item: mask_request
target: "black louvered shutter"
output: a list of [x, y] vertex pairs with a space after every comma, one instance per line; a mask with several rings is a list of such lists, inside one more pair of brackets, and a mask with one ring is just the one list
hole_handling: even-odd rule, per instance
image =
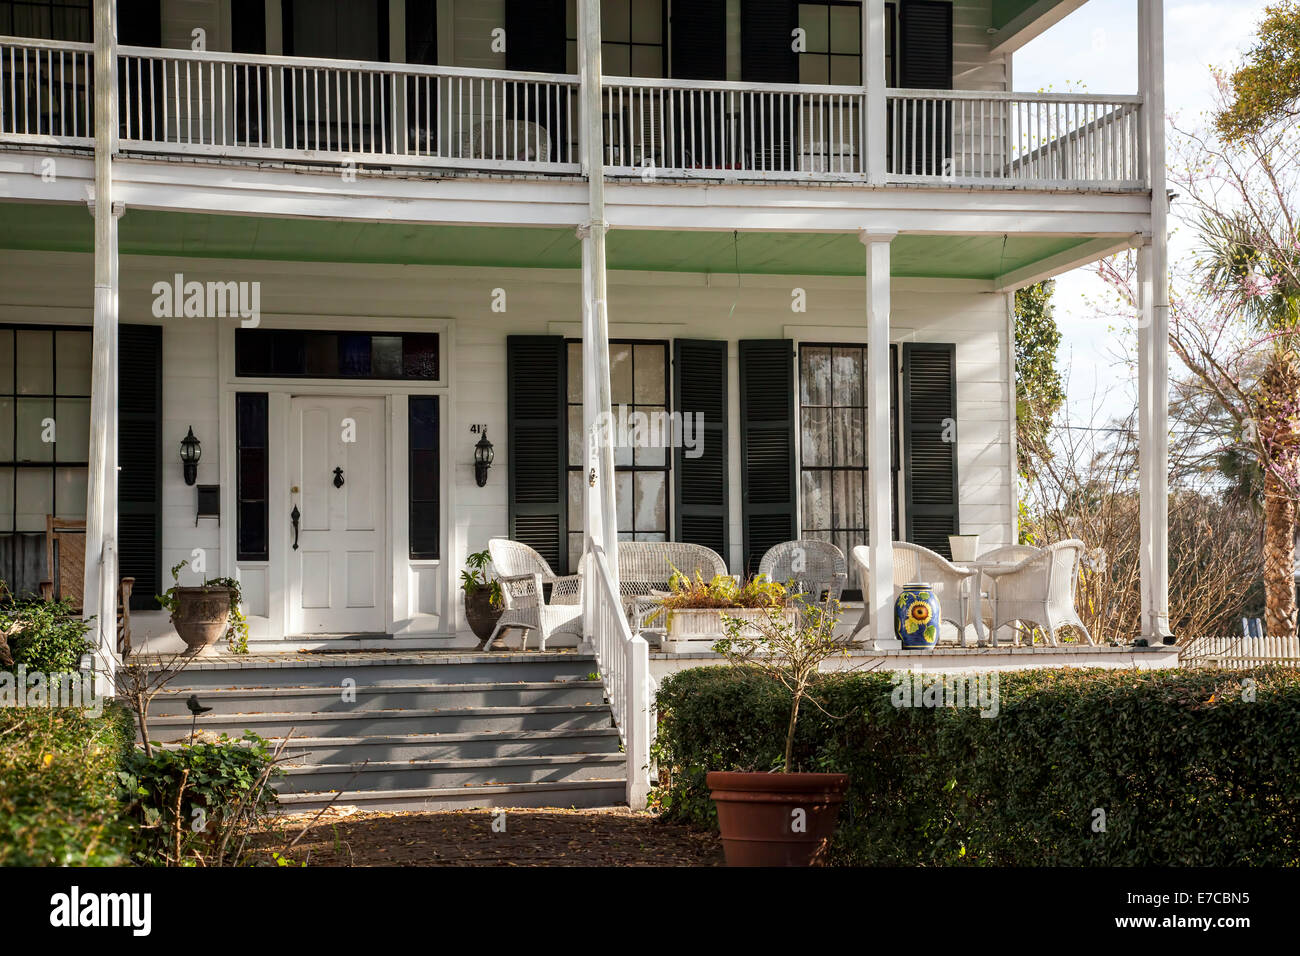
[[[506, 69], [514, 71], [557, 73], [566, 73], [566, 6], [564, 0], [506, 0], [505, 16], [506, 36]], [[524, 82], [509, 89], [505, 106], [507, 116], [536, 123], [547, 129], [551, 142], [551, 160], [567, 154], [560, 146], [568, 140], [567, 117], [569, 113], [565, 103], [556, 99], [554, 93], [547, 93], [548, 87]], [[577, 103], [572, 103], [572, 112], [576, 117]]]
[[119, 575], [136, 579], [131, 600], [132, 610], [156, 609], [155, 596], [161, 592], [161, 420], [162, 389], [162, 327], [124, 324], [119, 326], [118, 449], [118, 539]]
[[688, 3], [673, 4], [670, 25], [671, 57], [671, 71], [674, 78], [709, 80], [726, 80], [726, 0], [693, 0]]
[[[899, 86], [910, 89], [951, 89], [953, 80], [953, 9], [950, 0], [903, 0], [899, 10]], [[944, 160], [951, 155], [951, 106], [933, 101], [895, 101], [903, 104], [901, 139], [902, 156], [898, 167], [903, 173], [934, 176], [946, 173]], [[888, 142], [892, 148], [895, 136], [891, 127]]]
[[794, 435], [794, 393], [793, 344], [787, 340], [743, 340], [739, 344], [743, 512], [743, 572], [754, 573], [764, 553], [774, 545], [797, 537]]
[[903, 343], [904, 458], [907, 540], [951, 558], [948, 535], [959, 533], [955, 346], [951, 344]]
[[508, 406], [509, 536], [536, 549], [559, 574], [567, 572], [567, 521], [566, 346], [562, 336], [508, 336], [507, 343]]
[[[730, 563], [729, 545], [728, 474], [728, 374], [727, 343], [723, 341], [676, 339], [674, 343], [673, 408], [681, 413], [684, 429], [689, 421], [697, 445], [694, 450], [678, 447], [674, 453], [675, 489], [675, 540], [707, 546]], [[703, 428], [695, 428], [696, 415], [702, 416]]]

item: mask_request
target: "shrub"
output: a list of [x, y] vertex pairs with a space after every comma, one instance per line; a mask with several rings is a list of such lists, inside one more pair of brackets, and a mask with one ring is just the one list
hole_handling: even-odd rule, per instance
[[150, 755], [136, 748], [130, 752], [119, 775], [124, 812], [134, 823], [136, 838], [133, 854], [138, 862], [163, 865], [236, 864], [243, 861], [248, 835], [266, 821], [277, 804], [268, 781], [279, 772], [265, 739], [249, 732], [238, 740], [222, 735], [218, 742], [200, 741], [174, 748], [155, 747]]
[[[804, 708], [792, 753], [796, 770], [848, 772], [851, 784], [832, 849], [832, 861], [846, 864], [947, 865], [1295, 865], [1300, 859], [1300, 732], [1300, 673], [1274, 668], [1247, 672], [1216, 670], [1050, 670], [1003, 672], [998, 675], [999, 713], [989, 720], [972, 708], [894, 708], [891, 698], [895, 682], [884, 673], [824, 675], [812, 690], [819, 706]], [[704, 778], [708, 770], [769, 770], [780, 763], [790, 696], [769, 677], [713, 666], [685, 671], [665, 679], [658, 694], [659, 730], [653, 751], [662, 775], [657, 797], [668, 820], [715, 826], [716, 817]], [[1252, 700], [1240, 682], [1253, 680]]]
[[92, 649], [92, 644], [85, 638], [91, 627], [67, 602], [47, 602], [33, 599], [16, 601], [0, 607], [0, 631], [9, 631], [8, 644], [16, 667], [24, 663], [29, 672], [64, 673], [77, 672], [83, 655]]
[[128, 711], [110, 703], [100, 717], [92, 717], [77, 709], [14, 708], [0, 709], [0, 866], [116, 865], [126, 861], [129, 833], [118, 814], [116, 769], [134, 740], [134, 725]]

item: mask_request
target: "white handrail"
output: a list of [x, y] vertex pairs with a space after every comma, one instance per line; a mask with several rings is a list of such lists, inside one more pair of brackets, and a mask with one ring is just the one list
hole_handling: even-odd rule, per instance
[[598, 668], [626, 754], [627, 802], [632, 809], [645, 809], [649, 788], [651, 711], [648, 645], [643, 638], [633, 635], [628, 625], [617, 585], [610, 571], [606, 554], [599, 546], [593, 546], [585, 585], [592, 589], [591, 612], [594, 619], [587, 622], [587, 629], [594, 645]]

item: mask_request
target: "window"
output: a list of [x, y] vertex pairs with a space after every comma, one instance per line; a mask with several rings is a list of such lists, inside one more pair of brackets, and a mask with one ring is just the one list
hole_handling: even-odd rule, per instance
[[862, 85], [862, 44], [861, 3], [832, 1], [821, 3], [800, 3], [798, 7], [798, 26], [804, 31], [805, 49], [799, 53], [799, 82], [805, 84]]
[[333, 378], [434, 381], [439, 377], [439, 342], [437, 333], [339, 333], [302, 330], [236, 329], [236, 375], [242, 377]]
[[[664, 0], [601, 0], [602, 70], [605, 75], [660, 78], [666, 76], [666, 14]], [[577, 73], [577, 23], [576, 0], [567, 0], [566, 31], [566, 70], [570, 73]]]
[[439, 451], [439, 417], [438, 398], [429, 396], [410, 396], [408, 402], [409, 555], [413, 559], [437, 559], [440, 555], [439, 528], [439, 492], [440, 474]]
[[[663, 431], [668, 409], [668, 346], [666, 342], [630, 341], [610, 341], [611, 398], [613, 405], [616, 508], [620, 540], [667, 541], [669, 536], [668, 478], [670, 433]], [[570, 341], [567, 347], [568, 459], [568, 497], [569, 567], [575, 568], [583, 550], [583, 499], [586, 465], [583, 425], [582, 343]], [[650, 427], [637, 429], [641, 413]]]
[[93, 29], [91, 11], [91, 0], [0, 0], [0, 35], [39, 38], [74, 42], [93, 42]]
[[237, 470], [236, 504], [237, 512], [237, 561], [264, 561], [269, 559], [268, 466], [268, 397], [266, 393], [241, 393], [236, 394]]
[[91, 380], [91, 332], [87, 329], [0, 326], [0, 532], [45, 532], [47, 514], [65, 518], [84, 518], [87, 487]]
[[[866, 444], [868, 421], [867, 382], [867, 350], [864, 346], [805, 344], [799, 350], [800, 442], [800, 489], [802, 536], [833, 542], [848, 558], [853, 547], [867, 543], [867, 497], [869, 476]], [[860, 596], [861, 583], [856, 566], [850, 560], [849, 600]], [[896, 389], [891, 386], [891, 450], [896, 449]], [[894, 485], [895, 460], [889, 477], [892, 501]], [[895, 515], [893, 533], [896, 538], [896, 506], [890, 512]], [[894, 350], [891, 346], [891, 369], [894, 364]]]

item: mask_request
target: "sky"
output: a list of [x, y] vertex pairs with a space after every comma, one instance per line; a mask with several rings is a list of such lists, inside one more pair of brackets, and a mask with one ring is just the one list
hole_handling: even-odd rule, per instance
[[[1091, 0], [1014, 54], [1012, 68], [1013, 89], [1025, 91], [1047, 89], [1110, 94], [1137, 93], [1137, 0]], [[1073, 424], [1086, 424], [1093, 418], [1121, 417], [1133, 408], [1132, 373], [1118, 359], [1125, 341], [1111, 328], [1112, 322], [1089, 303], [1105, 299], [1107, 290], [1089, 267], [1058, 276], [1054, 302], [1062, 339], [1057, 361], [1068, 379], [1067, 415]], [[1196, 119], [1211, 108], [1214, 88], [1210, 65], [1231, 69], [1250, 45], [1267, 0], [1219, 0], [1215, 2], [1165, 0], [1166, 111], [1183, 125], [1197, 125]], [[1177, 204], [1171, 212], [1171, 261], [1190, 252], [1187, 230], [1178, 231]]]

